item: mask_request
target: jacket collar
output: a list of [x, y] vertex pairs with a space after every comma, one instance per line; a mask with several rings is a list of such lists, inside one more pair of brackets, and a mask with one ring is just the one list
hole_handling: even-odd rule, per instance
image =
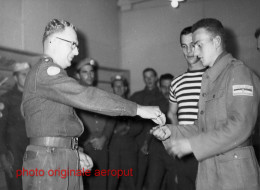
[[232, 60], [233, 58], [231, 54], [226, 52], [222, 52], [218, 57], [212, 67], [208, 69], [205, 73], [212, 82], [216, 80], [217, 78], [227, 66], [230, 62], [231, 58]]

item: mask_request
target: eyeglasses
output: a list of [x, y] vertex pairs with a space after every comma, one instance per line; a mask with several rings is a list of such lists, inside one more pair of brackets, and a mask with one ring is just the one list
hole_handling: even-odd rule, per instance
[[56, 38], [69, 43], [71, 44], [72, 51], [73, 50], [76, 48], [79, 50], [78, 44], [75, 42], [71, 41], [58, 37], [56, 37]]

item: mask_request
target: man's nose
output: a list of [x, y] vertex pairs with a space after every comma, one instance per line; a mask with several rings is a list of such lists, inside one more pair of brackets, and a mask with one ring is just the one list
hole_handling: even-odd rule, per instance
[[194, 47], [192, 46], [188, 46], [187, 51], [188, 55], [189, 54], [193, 53], [194, 49]]
[[197, 46], [194, 46], [193, 49], [193, 53], [195, 57], [199, 55], [199, 51]]
[[73, 52], [76, 57], [79, 53], [79, 50], [77, 46], [76, 48], [74, 48]]

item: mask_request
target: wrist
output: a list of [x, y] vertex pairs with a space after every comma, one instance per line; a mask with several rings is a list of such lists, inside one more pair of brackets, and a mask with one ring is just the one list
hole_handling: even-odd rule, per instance
[[137, 111], [136, 113], [139, 117], [140, 115], [140, 109], [141, 107], [138, 103], [137, 105]]

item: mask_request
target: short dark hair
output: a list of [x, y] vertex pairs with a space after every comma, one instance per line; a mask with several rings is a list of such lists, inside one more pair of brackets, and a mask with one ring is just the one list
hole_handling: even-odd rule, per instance
[[143, 70], [143, 77], [145, 73], [150, 71], [154, 73], [155, 77], [157, 77], [157, 72], [152, 68], [147, 68]]
[[255, 38], [257, 39], [260, 35], [260, 28], [258, 28], [255, 32]]
[[194, 24], [193, 23], [192, 29], [192, 33], [201, 28], [203, 28], [215, 36], [220, 36], [222, 41], [222, 48], [224, 49], [226, 45], [226, 37], [225, 30], [221, 22], [218, 20], [214, 18], [205, 18], [200, 20]]
[[54, 19], [52, 20], [46, 25], [45, 30], [43, 36], [42, 42], [43, 44], [45, 40], [51, 35], [55, 33], [60, 32], [65, 30], [65, 27], [72, 27], [76, 32], [76, 27], [69, 22], [65, 20], [58, 19]]
[[182, 44], [181, 38], [183, 35], [187, 35], [192, 33], [192, 28], [193, 27], [189, 26], [185, 28], [181, 31], [180, 36], [180, 44]]
[[166, 74], [163, 74], [160, 76], [159, 83], [161, 86], [161, 82], [164, 80], [173, 80], [174, 78], [174, 76], [173, 75], [169, 73], [164, 73]]

